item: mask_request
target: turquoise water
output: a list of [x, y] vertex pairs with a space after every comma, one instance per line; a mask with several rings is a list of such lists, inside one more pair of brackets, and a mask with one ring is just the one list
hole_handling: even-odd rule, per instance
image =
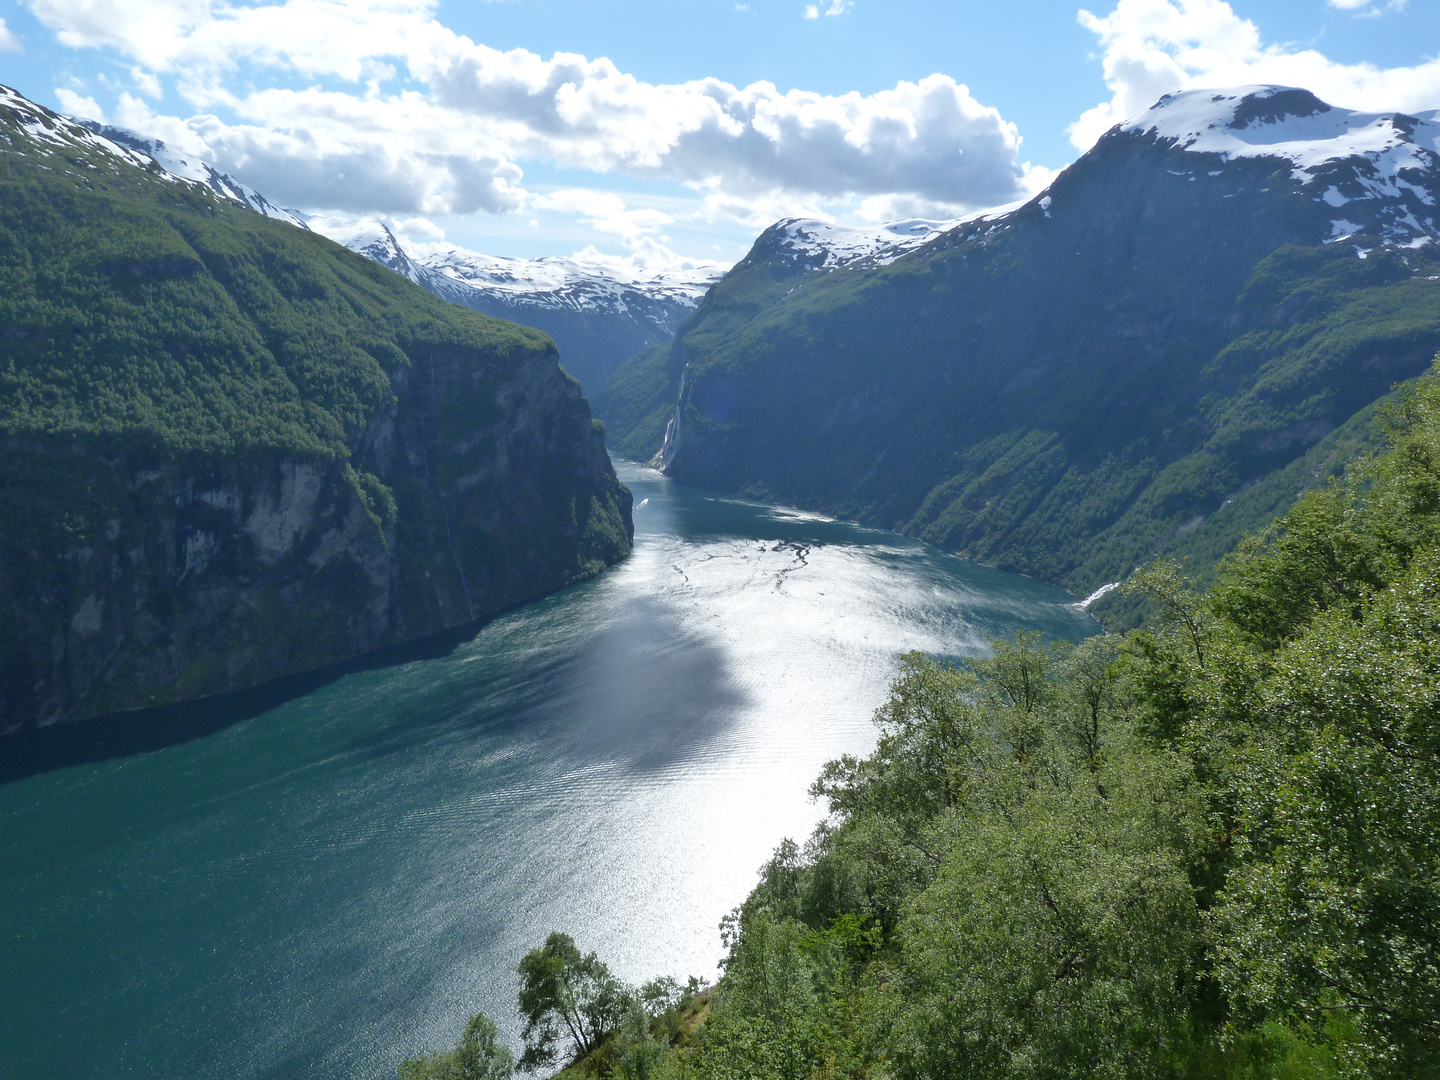
[[752, 887], [755, 871], [783, 836], [804, 837], [819, 817], [804, 791], [824, 760], [873, 745], [870, 717], [903, 650], [965, 655], [1020, 625], [1075, 639], [1095, 628], [1063, 592], [876, 531], [675, 485], [650, 469], [618, 464], [637, 501], [635, 554], [597, 579], [498, 619], [447, 656], [351, 674], [252, 719], [165, 749], [45, 772], [0, 787], [0, 1077], [390, 1078], [400, 1057], [454, 1042], [468, 1013], [482, 1007], [516, 1040], [514, 964], [551, 929], [564, 929], [626, 977], [715, 975], [719, 920]]

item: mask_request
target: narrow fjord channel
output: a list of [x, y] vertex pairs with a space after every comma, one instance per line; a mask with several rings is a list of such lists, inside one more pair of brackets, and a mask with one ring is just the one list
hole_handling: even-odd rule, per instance
[[913, 649], [958, 657], [1022, 625], [1074, 640], [1096, 628], [1063, 592], [889, 534], [682, 487], [645, 468], [619, 463], [637, 501], [634, 556], [596, 579], [500, 618], [445, 657], [354, 673], [255, 718], [164, 750], [52, 770], [0, 785], [0, 1040], [3, 1077], [356, 1080], [391, 1076], [401, 1056], [453, 1043], [470, 1011], [483, 1007], [515, 1041], [514, 964], [551, 929], [564, 929], [632, 981], [658, 974], [715, 976], [719, 918], [747, 894], [759, 865], [783, 836], [804, 837], [819, 816], [805, 790], [824, 760], [873, 745], [871, 718], [901, 652]]

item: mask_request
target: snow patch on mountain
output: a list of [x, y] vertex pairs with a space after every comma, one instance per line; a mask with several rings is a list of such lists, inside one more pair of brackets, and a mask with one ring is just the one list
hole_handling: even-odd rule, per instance
[[1004, 217], [1024, 204], [1024, 200], [978, 211], [950, 220], [909, 218], [873, 226], [842, 225], [820, 219], [806, 218], [784, 219], [772, 228], [780, 231], [779, 241], [783, 247], [828, 271], [865, 262], [875, 265], [887, 265], [908, 252], [961, 225]]
[[569, 257], [514, 258], [486, 255], [445, 243], [423, 245], [425, 250], [409, 251], [383, 222], [374, 219], [354, 220], [313, 216], [309, 225], [316, 231], [418, 283], [450, 301], [486, 311], [496, 305], [520, 311], [525, 309], [627, 315], [672, 329], [677, 308], [686, 311], [696, 307], [705, 293], [731, 267], [717, 262], [682, 260], [679, 265], [652, 269], [627, 258], [605, 255], [591, 248]]
[[151, 169], [153, 163], [149, 158], [92, 131], [73, 120], [53, 113], [30, 101], [9, 87], [0, 85], [0, 109], [10, 114], [17, 129], [36, 143], [59, 150], [80, 147], [99, 150], [112, 155], [127, 164]]
[[174, 149], [161, 140], [146, 138], [132, 131], [78, 118], [75, 123], [107, 141], [152, 159], [170, 176], [205, 186], [223, 199], [246, 206], [264, 216], [284, 221], [303, 229], [308, 228], [302, 215], [297, 211], [275, 205], [262, 194], [228, 174], [220, 172], [211, 165]]
[[1119, 131], [1165, 139], [1181, 150], [1231, 160], [1274, 157], [1289, 165], [1291, 179], [1312, 192], [1312, 198], [1333, 208], [1361, 209], [1356, 203], [1367, 203], [1374, 220], [1364, 223], [1343, 222], [1353, 232], [1367, 227], [1391, 244], [1410, 246], [1420, 237], [1433, 237], [1438, 231], [1432, 214], [1440, 171], [1440, 109], [1409, 115], [1364, 113], [1333, 107], [1306, 90], [1281, 86], [1247, 86], [1220, 91], [1192, 90], [1167, 95], [1150, 109], [1118, 127]]

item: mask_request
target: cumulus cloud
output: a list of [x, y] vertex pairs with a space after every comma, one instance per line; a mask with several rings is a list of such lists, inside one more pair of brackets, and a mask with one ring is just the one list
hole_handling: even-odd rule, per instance
[[566, 189], [550, 193], [531, 196], [526, 205], [538, 209], [553, 211], [579, 218], [596, 231], [616, 236], [632, 251], [641, 246], [654, 234], [675, 221], [674, 216], [655, 208], [629, 208], [624, 199], [614, 193], [584, 189]]
[[67, 88], [57, 88], [55, 94], [62, 109], [66, 114], [76, 117], [106, 123], [106, 116], [104, 110], [93, 97], [84, 96]]
[[333, 75], [357, 82], [365, 79], [372, 61], [403, 53], [433, 33], [432, 0], [287, 0], [281, 3], [231, 4], [205, 0], [28, 0], [27, 6], [42, 23], [55, 31], [61, 43], [74, 48], [112, 47], [150, 71], [183, 73], [193, 96], [208, 90], [220, 98], [228, 96], [216, 83], [216, 76], [245, 62], [283, 66], [308, 75]]
[[[126, 95], [118, 122], [172, 141], [188, 140], [220, 166], [286, 203], [397, 214], [448, 214], [514, 209], [526, 202], [517, 161], [547, 160], [572, 168], [682, 181], [702, 192], [711, 213], [743, 203], [796, 206], [899, 195], [958, 210], [1004, 202], [1028, 190], [1017, 129], [949, 76], [936, 75], [873, 94], [823, 95], [758, 83], [742, 88], [712, 78], [668, 85], [642, 82], [605, 59], [560, 53], [548, 59], [522, 49], [502, 53], [454, 33], [435, 20], [430, 0], [298, 0], [233, 7], [210, 0], [29, 0], [32, 11], [68, 45], [117, 49], [146, 74], [170, 76], [198, 113], [186, 118], [153, 116], [143, 102]], [[305, 77], [350, 82], [354, 93], [325, 88], [249, 90], [236, 74], [241, 64], [266, 66]], [[411, 81], [407, 89], [385, 90], [398, 71]], [[849, 0], [830, 0], [826, 16], [845, 12]]]
[[521, 51], [504, 54], [465, 42], [426, 70], [435, 103], [485, 123], [520, 156], [544, 156], [567, 166], [709, 183], [736, 195], [784, 189], [827, 196], [900, 190], [961, 204], [992, 203], [1018, 190], [1021, 174], [1018, 132], [994, 110], [977, 103], [965, 86], [942, 74], [870, 95], [824, 95], [794, 90], [783, 94], [765, 81], [740, 89], [714, 78], [676, 85], [649, 85], [619, 71], [610, 61], [560, 53], [548, 61]]
[[23, 46], [20, 40], [7, 26], [4, 19], [0, 17], [0, 52], [13, 51], [23, 51]]
[[1078, 21], [1096, 35], [1103, 50], [1102, 66], [1112, 98], [1086, 111], [1068, 131], [1076, 148], [1087, 149], [1111, 126], [1151, 106], [1161, 95], [1181, 89], [1271, 83], [1302, 86], [1335, 105], [1370, 111], [1418, 111], [1440, 107], [1440, 58], [1413, 66], [1383, 69], [1369, 63], [1345, 64], [1331, 60], [1317, 50], [1264, 43], [1254, 23], [1238, 16], [1224, 0], [1123, 0], [1104, 18], [1082, 9]]
[[[1360, 17], [1376, 17], [1383, 13], [1380, 7], [1370, 0], [1327, 0], [1329, 6], [1338, 10], [1353, 12]], [[1390, 0], [1384, 6], [1386, 10], [1395, 11], [1402, 11], [1405, 7], [1408, 0]]]
[[145, 102], [123, 93], [114, 114], [116, 124], [156, 137], [237, 176], [280, 204], [364, 213], [413, 214], [465, 214], [477, 211], [502, 212], [519, 207], [524, 199], [519, 166], [437, 122], [439, 118], [404, 97], [377, 101], [340, 93], [270, 90], [249, 95], [240, 111], [251, 123], [229, 124], [211, 113], [182, 118], [155, 114]]

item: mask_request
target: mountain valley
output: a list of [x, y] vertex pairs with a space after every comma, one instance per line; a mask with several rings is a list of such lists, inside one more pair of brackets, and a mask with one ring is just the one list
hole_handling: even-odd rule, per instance
[[654, 346], [620, 367], [595, 403], [616, 450], [658, 463], [676, 479], [835, 514], [914, 535], [990, 563], [1088, 592], [1164, 551], [1209, 566], [1247, 530], [1258, 530], [1369, 443], [1371, 410], [1396, 384], [1424, 372], [1440, 344], [1440, 254], [1434, 204], [1440, 183], [1434, 116], [1358, 114], [1331, 107], [1302, 89], [1249, 87], [1175, 94], [1108, 134], [1030, 202], [951, 225], [902, 253], [833, 260], [812, 230], [790, 221], [773, 226], [711, 291], [671, 344]]

